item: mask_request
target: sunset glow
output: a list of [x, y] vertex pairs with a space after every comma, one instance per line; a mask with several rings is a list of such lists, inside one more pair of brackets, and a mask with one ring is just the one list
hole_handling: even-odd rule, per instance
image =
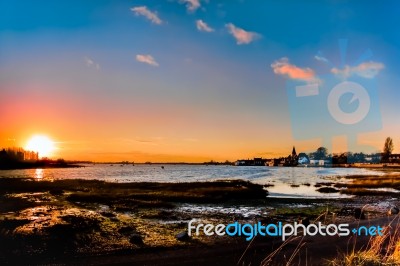
[[55, 150], [55, 146], [53, 141], [47, 137], [42, 135], [35, 135], [28, 141], [25, 147], [26, 150], [37, 152], [39, 153], [39, 157], [47, 157], [51, 156], [53, 151]]

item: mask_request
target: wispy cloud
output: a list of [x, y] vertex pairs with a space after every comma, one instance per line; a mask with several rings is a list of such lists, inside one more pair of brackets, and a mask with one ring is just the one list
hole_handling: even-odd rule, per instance
[[282, 75], [287, 77], [291, 79], [295, 79], [302, 80], [309, 82], [316, 81], [317, 79], [315, 75], [315, 72], [310, 68], [302, 68], [295, 66], [297, 65], [290, 64], [289, 59], [285, 57], [282, 58], [278, 60], [277, 60], [271, 64], [271, 66], [275, 74]]
[[136, 60], [139, 62], [145, 63], [150, 65], [153, 66], [157, 67], [159, 66], [158, 62], [156, 62], [154, 58], [152, 58], [154, 57], [148, 54], [146, 55], [137, 54], [139, 55], [136, 55]]
[[136, 142], [144, 145], [150, 145], [154, 146], [158, 145], [157, 141], [152, 140], [148, 139], [136, 139], [135, 143]]
[[146, 6], [137, 6], [139, 7], [135, 7], [131, 8], [131, 11], [135, 13], [135, 15], [139, 16], [143, 16], [145, 17], [153, 23], [159, 25], [161, 25], [163, 22], [158, 16], [156, 12], [153, 12], [149, 10]]
[[331, 71], [334, 74], [343, 78], [345, 78], [349, 77], [353, 75], [357, 75], [361, 77], [370, 79], [373, 78], [385, 67], [383, 63], [375, 62], [372, 61], [368, 62], [364, 62], [359, 64], [359, 65], [352, 67], [347, 65], [342, 69], [336, 68], [332, 68]]
[[262, 36], [261, 35], [255, 32], [245, 31], [245, 30], [235, 26], [234, 24], [230, 23], [229, 23], [225, 25], [231, 35], [236, 39], [236, 43], [239, 45], [244, 44], [248, 44], [260, 38]]
[[199, 31], [209, 32], [213, 32], [214, 30], [214, 29], [208, 26], [209, 25], [202, 20], [200, 19], [198, 20], [196, 20], [196, 26]]
[[326, 63], [330, 62], [328, 60], [328, 59], [320, 55], [315, 55], [314, 58], [318, 61]]
[[186, 5], [187, 11], [192, 12], [196, 11], [197, 9], [201, 7], [200, 0], [180, 0], [179, 2]]
[[86, 56], [84, 58], [85, 63], [87, 67], [92, 68], [92, 67], [96, 69], [96, 70], [100, 70], [100, 64], [96, 63], [90, 58]]

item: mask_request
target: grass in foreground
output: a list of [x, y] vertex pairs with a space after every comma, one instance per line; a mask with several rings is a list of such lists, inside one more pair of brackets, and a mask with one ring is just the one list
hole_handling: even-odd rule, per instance
[[379, 176], [349, 176], [348, 178], [352, 178], [351, 182], [347, 183], [339, 183], [335, 184], [335, 187], [340, 188], [344, 187], [351, 188], [392, 188], [400, 190], [400, 175], [396, 174], [387, 174], [389, 175]]
[[[333, 260], [328, 262], [328, 265], [335, 266], [391, 266], [400, 265], [400, 226], [398, 222], [394, 229], [389, 225], [385, 227], [382, 236], [371, 236], [369, 240], [368, 244], [366, 248], [361, 250], [354, 250], [354, 248], [347, 253], [342, 254], [337, 258]], [[394, 219], [398, 221], [398, 217]]]

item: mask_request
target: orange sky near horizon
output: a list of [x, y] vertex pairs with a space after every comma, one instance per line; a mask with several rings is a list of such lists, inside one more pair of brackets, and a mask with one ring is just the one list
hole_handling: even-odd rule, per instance
[[[292, 138], [289, 121], [275, 121], [278, 126], [274, 126], [267, 122], [260, 123], [257, 118], [252, 120], [248, 117], [240, 121], [235, 117], [221, 117], [215, 116], [213, 120], [204, 119], [200, 116], [194, 121], [195, 112], [188, 112], [187, 116], [183, 115], [181, 110], [169, 110], [165, 113], [159, 112], [149, 113], [145, 116], [131, 116], [132, 112], [125, 114], [127, 106], [109, 113], [98, 106], [90, 110], [84, 99], [76, 95], [49, 94], [40, 86], [32, 86], [22, 95], [5, 94], [6, 99], [0, 107], [2, 115], [0, 119], [1, 124], [7, 125], [0, 134], [0, 147], [8, 147], [12, 146], [25, 147], [29, 139], [34, 135], [42, 135], [47, 136], [55, 142], [56, 150], [52, 153], [51, 158], [62, 158], [70, 160], [119, 161], [125, 160], [139, 162], [202, 162], [211, 160], [220, 161], [258, 157], [271, 158], [289, 155], [294, 144], [298, 152], [310, 152], [323, 145], [319, 139], [304, 141], [297, 141]], [[379, 151], [383, 145], [384, 139], [388, 136], [394, 137], [395, 151], [399, 151], [400, 145], [399, 138], [385, 132], [399, 132], [397, 124], [383, 131], [361, 134], [359, 138], [359, 143], [375, 147], [375, 151]], [[331, 152], [347, 152], [347, 141], [345, 135], [333, 139], [333, 146]], [[119, 103], [115, 103], [116, 109]]]
[[[21, 95], [10, 93], [3, 94], [3, 100], [0, 106], [0, 123], [7, 126], [0, 134], [0, 147], [8, 147], [12, 146], [25, 147], [29, 139], [34, 135], [46, 135], [55, 142], [56, 149], [50, 157], [71, 160], [109, 161], [164, 162], [202, 162], [211, 160], [220, 161], [258, 157], [271, 158], [289, 155], [294, 144], [298, 152], [310, 152], [322, 145], [321, 140], [296, 141], [292, 137], [289, 120], [259, 121], [260, 117], [243, 116], [243, 117], [221, 115], [215, 114], [212, 120], [193, 109], [185, 112], [178, 107], [165, 110], [153, 110], [144, 105], [140, 107], [146, 109], [146, 115], [136, 115], [129, 104], [124, 106], [122, 101], [111, 103], [112, 112], [100, 107], [103, 105], [109, 106], [113, 99], [100, 99], [94, 106], [78, 94], [47, 93], [46, 85], [30, 85], [23, 88], [25, 93]], [[360, 134], [358, 140], [360, 144], [365, 144], [373, 147], [373, 151], [380, 151], [386, 137], [390, 136], [394, 139], [395, 151], [400, 150], [399, 138], [388, 132], [400, 132], [398, 125], [386, 123], [384, 119], [385, 130], [369, 133]], [[345, 136], [339, 136], [333, 140], [333, 146], [330, 152], [347, 152], [347, 141]]]
[[[57, 139], [57, 134], [51, 135], [41, 130], [38, 134], [34, 133], [21, 134], [20, 140], [5, 138], [2, 134], [1, 138], [6, 140], [0, 143], [0, 147], [24, 147], [32, 135], [40, 135], [47, 136], [53, 140], [56, 148], [49, 157], [55, 159], [62, 158], [70, 160], [87, 160], [99, 162], [118, 161], [126, 161], [144, 162], [148, 161], [157, 162], [191, 162], [195, 163], [213, 160], [218, 161], [223, 161], [228, 160], [233, 161], [238, 159], [258, 157], [271, 158], [286, 156], [291, 152], [292, 144], [296, 147], [297, 152], [307, 152], [314, 151], [309, 147], [320, 147], [321, 141], [295, 141], [282, 147], [269, 146], [266, 140], [263, 146], [258, 143], [251, 142], [241, 143], [227, 142], [221, 145], [220, 141], [214, 144], [211, 141], [209, 148], [204, 147], [204, 142], [198, 141], [189, 141], [185, 142], [160, 140], [148, 143], [139, 140], [119, 139], [106, 141], [102, 140], [74, 141], [64, 141]], [[338, 153], [346, 151], [346, 137], [336, 139], [338, 140], [333, 145], [333, 151]], [[363, 143], [367, 144], [368, 136], [366, 136]], [[219, 146], [219, 150], [212, 149]]]

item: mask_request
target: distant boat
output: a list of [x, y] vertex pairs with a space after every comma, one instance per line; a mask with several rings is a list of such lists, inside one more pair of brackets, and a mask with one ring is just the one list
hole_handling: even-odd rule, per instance
[[164, 169], [164, 166], [161, 166], [162, 169]]

